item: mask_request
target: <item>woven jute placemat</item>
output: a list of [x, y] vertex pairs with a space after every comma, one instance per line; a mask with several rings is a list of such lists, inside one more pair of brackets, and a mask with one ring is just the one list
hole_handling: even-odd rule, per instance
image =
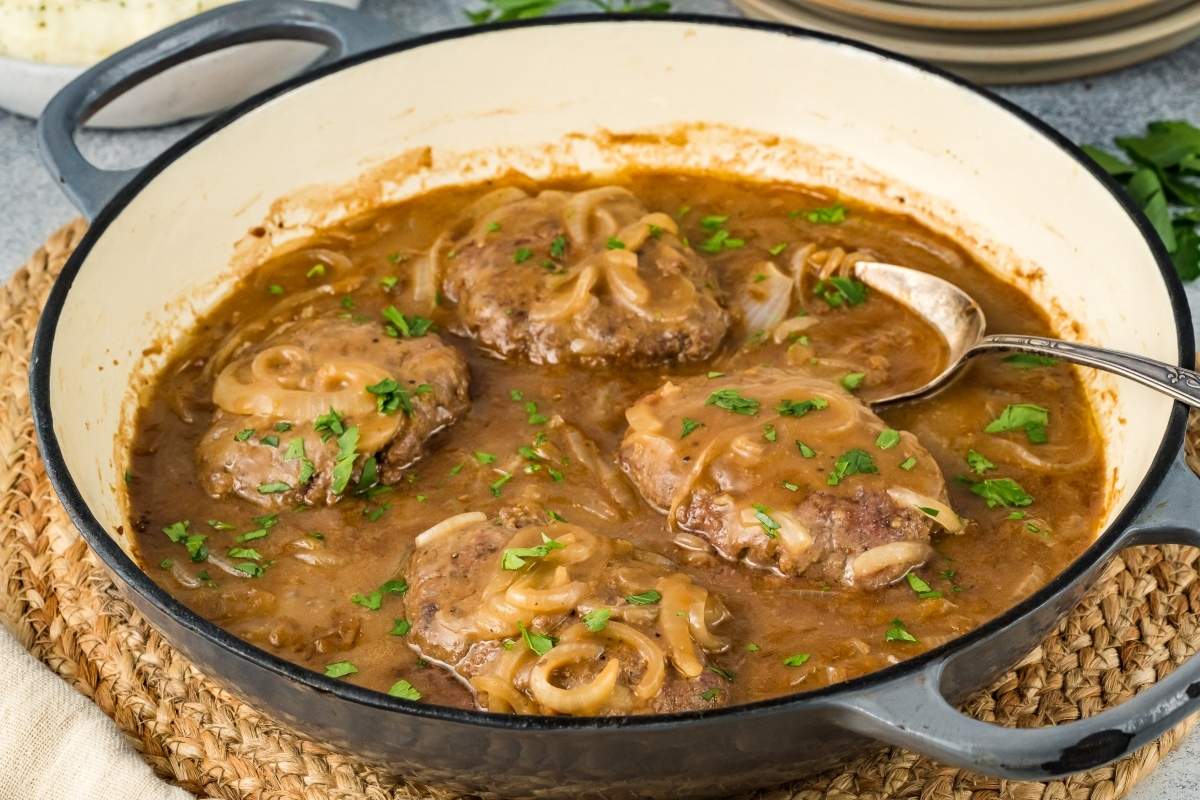
[[[195, 668], [134, 611], [72, 528], [49, 485], [35, 445], [26, 380], [33, 330], [50, 286], [86, 227], [81, 220], [60, 229], [0, 291], [0, 615], [24, 646], [109, 715], [159, 774], [202, 796], [223, 798], [416, 800], [451, 796], [385, 773], [289, 731], [220, 687]], [[964, 708], [975, 717], [1009, 726], [1032, 726], [1068, 722], [1116, 705], [1170, 672], [1200, 646], [1200, 551], [1176, 546], [1129, 549], [1113, 562], [1086, 599], [1042, 645], [988, 689], [972, 697]], [[870, 799], [973, 800], [1115, 800], [1155, 767], [1191, 727], [1190, 721], [1114, 765], [1050, 783], [1005, 781], [947, 767], [898, 748], [888, 748], [846, 763], [843, 768], [755, 795], [762, 800]]]

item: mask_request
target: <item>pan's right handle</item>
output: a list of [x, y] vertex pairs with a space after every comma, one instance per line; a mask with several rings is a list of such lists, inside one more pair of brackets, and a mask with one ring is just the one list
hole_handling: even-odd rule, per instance
[[336, 5], [298, 0], [250, 0], [223, 6], [185, 20], [148, 37], [96, 64], [61, 90], [44, 109], [38, 124], [39, 145], [43, 161], [66, 195], [91, 220], [139, 170], [109, 170], [96, 167], [81, 154], [74, 140], [77, 129], [101, 108], [136, 85], [183, 62], [231, 46], [265, 40], [297, 40], [325, 45], [329, 50], [322, 62], [358, 53], [396, 41], [401, 34], [385, 21]]

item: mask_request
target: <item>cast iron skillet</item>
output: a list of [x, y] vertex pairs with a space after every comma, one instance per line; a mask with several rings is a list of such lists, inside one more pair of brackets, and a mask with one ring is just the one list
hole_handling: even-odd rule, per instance
[[[80, 496], [56, 439], [50, 404], [50, 362], [58, 321], [68, 290], [98, 237], [150, 180], [188, 149], [282, 93], [349, 65], [428, 43], [470, 37], [479, 29], [456, 30], [402, 41], [382, 23], [343, 9], [291, 0], [257, 0], [227, 6], [176, 25], [100, 63], [67, 87], [50, 103], [38, 127], [44, 158], [65, 192], [94, 222], [53, 288], [39, 326], [31, 366], [31, 394], [37, 433], [49, 476], [71, 518], [139, 611], [206, 671], [263, 710], [321, 741], [383, 764], [405, 775], [476, 791], [545, 796], [625, 796], [711, 794], [776, 783], [831, 765], [877, 740], [907, 747], [949, 764], [1011, 778], [1042, 779], [1103, 765], [1151, 741], [1200, 706], [1200, 658], [1194, 658], [1129, 702], [1083, 721], [1037, 730], [1007, 729], [969, 719], [952, 705], [1017, 662], [1070, 610], [1113, 556], [1125, 547], [1166, 542], [1200, 546], [1200, 492], [1181, 455], [1187, 411], [1176, 403], [1154, 462], [1126, 509], [1082, 556], [1047, 586], [996, 619], [937, 649], [879, 672], [816, 691], [735, 707], [672, 715], [606, 718], [529, 717], [493, 715], [408, 702], [327, 678], [269, 654], [197, 616], [156, 585], [103, 529]], [[333, 60], [241, 104], [200, 127], [142, 169], [117, 172], [96, 169], [83, 158], [72, 140], [75, 131], [91, 114], [132, 86], [180, 62], [235, 44], [268, 39], [304, 40], [326, 44]], [[690, 25], [737, 26], [858, 47], [953, 81], [1017, 116], [1102, 181], [1137, 225], [1156, 259], [1173, 306], [1180, 364], [1194, 362], [1192, 328], [1182, 288], [1154, 232], [1116, 186], [1066, 139], [1015, 106], [930, 66], [825, 34], [742, 20], [678, 15]], [[552, 18], [519, 24], [538, 26], [640, 18], [601, 15]]]

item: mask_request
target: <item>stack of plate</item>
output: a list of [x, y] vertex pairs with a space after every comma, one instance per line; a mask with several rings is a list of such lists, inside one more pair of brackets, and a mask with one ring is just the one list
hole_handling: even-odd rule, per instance
[[1119, 68], [1165, 53], [1200, 36], [1200, 1], [1186, 0], [734, 0], [748, 15], [854, 38], [941, 65], [971, 80], [988, 83], [1025, 83], [1073, 78]]

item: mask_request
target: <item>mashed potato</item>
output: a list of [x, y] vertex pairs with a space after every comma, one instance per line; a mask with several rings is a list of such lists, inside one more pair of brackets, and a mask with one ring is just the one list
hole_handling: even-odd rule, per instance
[[145, 36], [192, 15], [234, 1], [230, 0], [0, 0], [0, 55], [43, 62], [82, 65], [93, 63]]

